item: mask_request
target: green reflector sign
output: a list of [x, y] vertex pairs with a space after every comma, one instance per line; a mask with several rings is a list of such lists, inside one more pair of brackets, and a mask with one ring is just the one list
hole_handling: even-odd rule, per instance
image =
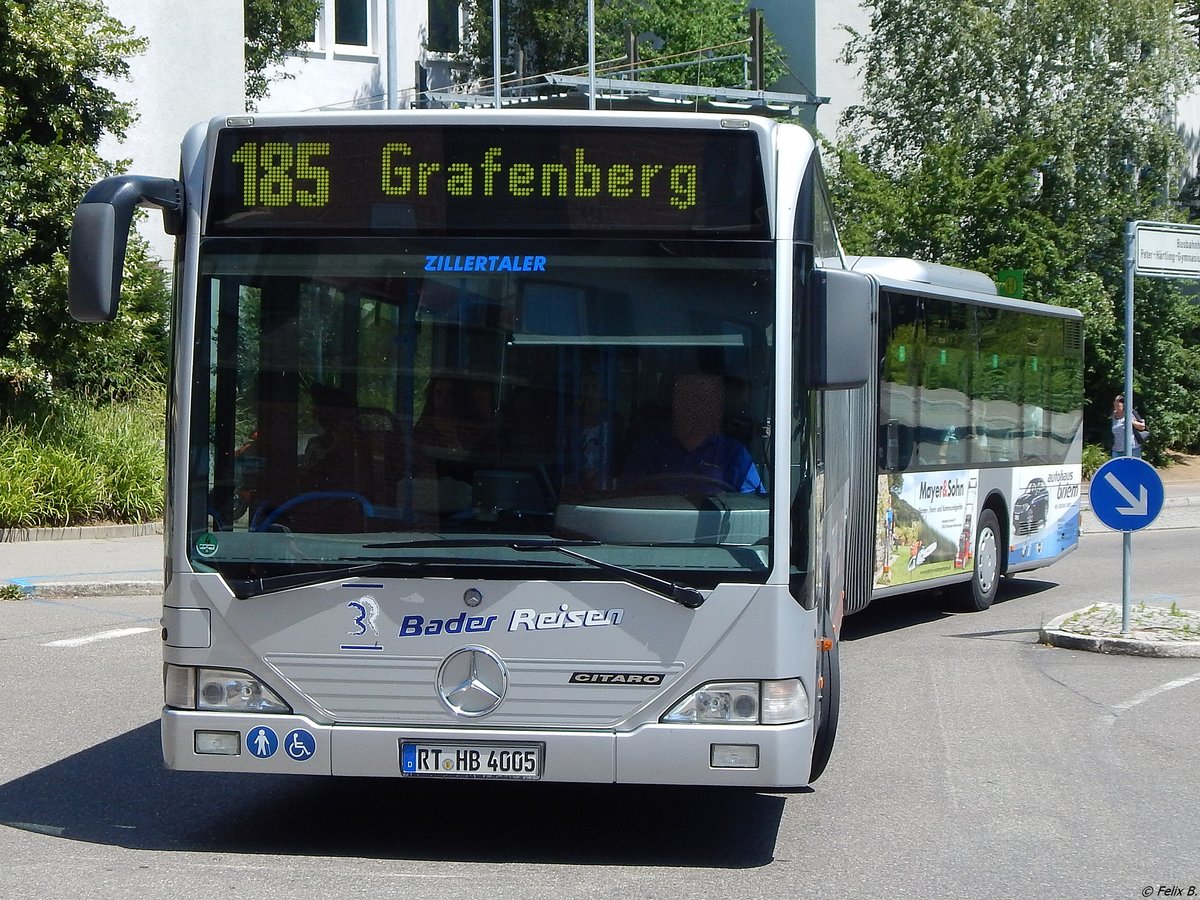
[[1023, 287], [1024, 269], [1003, 269], [998, 272], [997, 290], [1001, 296], [1018, 299], [1023, 299]]

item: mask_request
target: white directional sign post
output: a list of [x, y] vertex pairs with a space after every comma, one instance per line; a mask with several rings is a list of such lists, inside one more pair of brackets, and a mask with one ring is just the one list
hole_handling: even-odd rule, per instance
[[1168, 223], [1134, 222], [1135, 236], [1135, 258], [1136, 274], [1143, 277], [1190, 278], [1200, 278], [1200, 227]]
[[[1126, 224], [1125, 283], [1125, 366], [1124, 393], [1126, 409], [1124, 447], [1133, 448], [1132, 412], [1135, 408], [1133, 386], [1134, 276], [1200, 279], [1200, 227], [1163, 222], [1131, 221]], [[1131, 532], [1144, 527], [1157, 516], [1162, 504], [1162, 482], [1153, 468], [1137, 459], [1123, 457], [1106, 463], [1093, 477], [1089, 491], [1093, 511], [1108, 527], [1123, 531], [1123, 560], [1122, 635], [1129, 635], [1130, 603], [1130, 578], [1132, 558]], [[1111, 514], [1117, 525], [1101, 516], [1101, 508]], [[1135, 463], [1130, 468], [1116, 463]], [[1150, 511], [1156, 495], [1157, 507]], [[1097, 492], [1101, 498], [1097, 507]]]

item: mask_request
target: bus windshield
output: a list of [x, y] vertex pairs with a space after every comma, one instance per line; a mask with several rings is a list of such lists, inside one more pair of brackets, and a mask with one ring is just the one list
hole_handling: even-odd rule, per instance
[[[395, 562], [420, 566], [420, 573], [503, 577], [504, 568], [543, 569], [555, 577], [610, 578], [619, 565], [704, 587], [724, 581], [763, 581], [770, 564], [769, 440], [774, 290], [769, 241], [428, 241], [364, 238], [209, 238], [201, 244], [192, 410], [189, 544], [193, 565], [234, 578], [284, 577], [295, 570]], [[559, 553], [561, 547], [586, 547], [583, 554]]]

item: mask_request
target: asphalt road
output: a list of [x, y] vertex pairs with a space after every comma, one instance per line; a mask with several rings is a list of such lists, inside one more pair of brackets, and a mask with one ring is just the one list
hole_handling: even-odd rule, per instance
[[[937, 596], [883, 603], [848, 621], [842, 652], [844, 683], [840, 734], [829, 769], [812, 790], [780, 795], [702, 790], [217, 776], [163, 771], [158, 748], [159, 656], [155, 597], [117, 597], [0, 603], [0, 898], [215, 897], [490, 897], [907, 897], [1124, 898], [1200, 894], [1200, 660], [1105, 656], [1039, 646], [1035, 634], [1045, 620], [1100, 599], [1120, 601], [1120, 535], [1085, 534], [1079, 550], [1057, 566], [1004, 584], [999, 604], [983, 614], [948, 614]], [[1134, 598], [1200, 607], [1194, 560], [1198, 529], [1166, 529], [1135, 535]]]

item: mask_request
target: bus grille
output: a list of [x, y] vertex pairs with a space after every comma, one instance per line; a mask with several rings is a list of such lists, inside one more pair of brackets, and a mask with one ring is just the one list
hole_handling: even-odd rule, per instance
[[[509, 672], [509, 685], [505, 701], [496, 712], [476, 720], [463, 720], [452, 715], [441, 702], [434, 682], [443, 657], [383, 657], [357, 658], [338, 654], [276, 654], [266, 657], [267, 664], [322, 710], [329, 720], [340, 724], [445, 725], [451, 721], [465, 726], [490, 727], [499, 726], [605, 728], [621, 724], [675, 682], [684, 667], [678, 662], [665, 669], [659, 661], [565, 661], [504, 658]], [[570, 684], [573, 672], [662, 673], [662, 685]]]

